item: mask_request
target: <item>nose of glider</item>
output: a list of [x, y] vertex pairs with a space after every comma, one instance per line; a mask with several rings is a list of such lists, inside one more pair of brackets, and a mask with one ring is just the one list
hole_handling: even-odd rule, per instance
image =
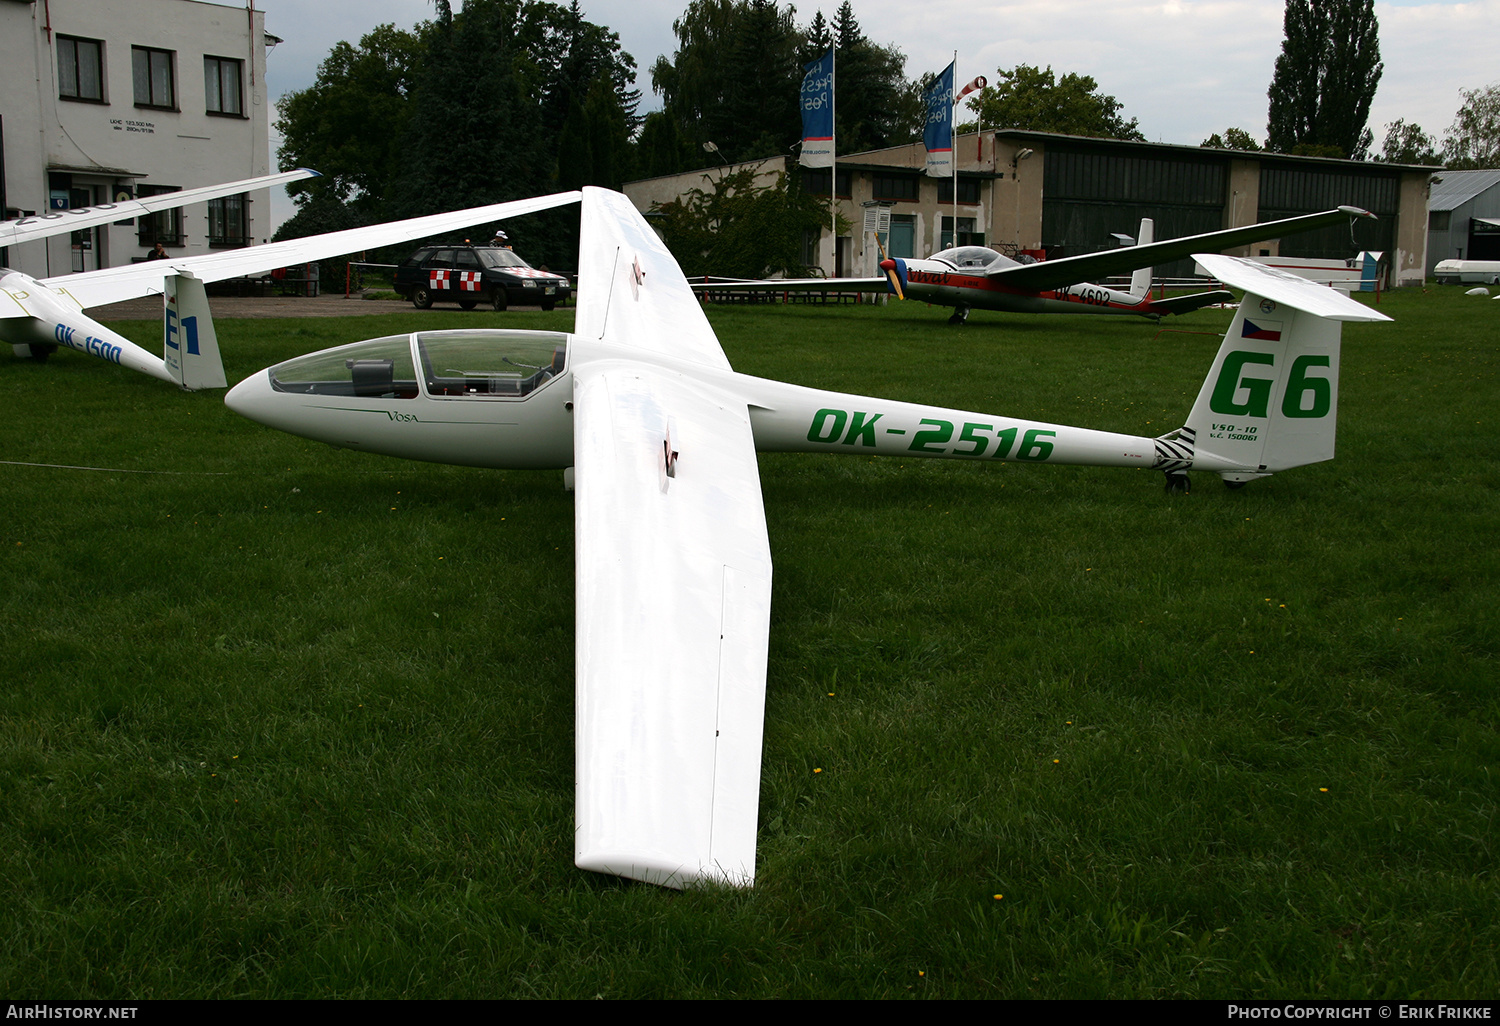
[[276, 393], [271, 389], [268, 371], [262, 370], [249, 376], [234, 386], [225, 396], [225, 403], [233, 411], [240, 415], [263, 424], [271, 424], [271, 415]]

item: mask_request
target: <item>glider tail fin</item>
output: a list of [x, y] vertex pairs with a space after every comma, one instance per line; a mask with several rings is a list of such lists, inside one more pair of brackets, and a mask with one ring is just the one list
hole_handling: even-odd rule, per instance
[[1165, 443], [1169, 456], [1186, 457], [1192, 468], [1218, 472], [1231, 485], [1291, 468], [1330, 459], [1334, 456], [1341, 332], [1343, 320], [1385, 320], [1389, 319], [1330, 289], [1235, 258], [1197, 256], [1221, 280], [1247, 290], [1182, 430], [1158, 440], [1159, 456]]
[[[1138, 300], [1146, 298], [1150, 292], [1153, 273], [1153, 268], [1149, 267], [1136, 269], [1132, 275], [1130, 293], [1132, 297]], [[1137, 245], [1150, 245], [1154, 240], [1154, 221], [1149, 218], [1143, 218], [1140, 223], [1137, 239]]]
[[167, 276], [164, 291], [164, 361], [173, 380], [185, 389], [225, 388], [227, 384], [204, 283], [186, 272]]

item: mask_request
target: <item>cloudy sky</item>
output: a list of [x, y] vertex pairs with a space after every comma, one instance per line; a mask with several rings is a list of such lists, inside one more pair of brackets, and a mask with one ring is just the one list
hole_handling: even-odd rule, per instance
[[[1268, 87], [1282, 36], [1282, 4], [1272, 0], [1169, 0], [1163, 3], [1122, 3], [1105, 0], [853, 0], [864, 33], [880, 44], [896, 44], [907, 56], [908, 77], [943, 68], [956, 50], [962, 79], [1025, 63], [1094, 76], [1101, 90], [1120, 99], [1125, 116], [1138, 118], [1143, 134], [1152, 141], [1193, 145], [1232, 125], [1264, 139]], [[1439, 139], [1459, 106], [1459, 89], [1482, 87], [1500, 79], [1494, 46], [1500, 21], [1500, 0], [1390, 0], [1376, 3], [1384, 70], [1369, 123], [1379, 144], [1385, 124], [1404, 117]], [[318, 64], [339, 39], [354, 42], [376, 24], [393, 23], [405, 29], [433, 14], [431, 0], [254, 0], [266, 14], [267, 31], [284, 39], [269, 56], [267, 76], [271, 97], [313, 84]], [[686, 0], [582, 0], [585, 16], [619, 33], [622, 45], [642, 69], [643, 111], [659, 107], [644, 69], [676, 47], [671, 25], [686, 7]], [[840, 1], [797, 3], [796, 22], [805, 25], [820, 8], [830, 20]]]

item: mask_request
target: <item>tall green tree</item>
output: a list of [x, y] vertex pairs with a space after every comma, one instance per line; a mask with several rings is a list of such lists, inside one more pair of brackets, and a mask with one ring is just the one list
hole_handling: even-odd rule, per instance
[[1374, 135], [1367, 127], [1370, 107], [1383, 71], [1373, 0], [1287, 0], [1284, 15], [1284, 39], [1268, 94], [1269, 100], [1267, 148], [1272, 151], [1366, 159]]
[[406, 157], [399, 144], [407, 123], [417, 71], [426, 49], [426, 32], [430, 26], [424, 23], [411, 31], [398, 30], [390, 24], [378, 26], [361, 38], [357, 46], [339, 41], [320, 65], [313, 86], [286, 94], [278, 102], [276, 128], [283, 138], [277, 157], [282, 168], [309, 167], [321, 172], [322, 177], [293, 185], [290, 190], [300, 206], [317, 197], [348, 205], [356, 218], [372, 219], [381, 211], [386, 183]]
[[[968, 109], [980, 114], [984, 127], [1006, 128], [1138, 141], [1145, 141], [1135, 118], [1126, 121], [1121, 114], [1123, 104], [1113, 96], [1101, 93], [1098, 84], [1092, 77], [1069, 73], [1058, 80], [1050, 66], [1043, 70], [1031, 65], [1021, 64], [1012, 69], [998, 69], [996, 83], [986, 87], [967, 101]], [[976, 122], [959, 125], [959, 131], [974, 131]]]
[[712, 141], [725, 160], [732, 162], [787, 152], [799, 137], [798, 95], [802, 75], [797, 56], [801, 38], [792, 21], [792, 9], [782, 9], [772, 0], [693, 0], [673, 25], [679, 46], [670, 60], [662, 55], [651, 68], [653, 90], [663, 97], [665, 114], [674, 121], [678, 135], [697, 155], [685, 169], [715, 162], [703, 154], [702, 145]]
[[[903, 97], [908, 85], [904, 76], [906, 58], [896, 46], [878, 46], [864, 34], [855, 17], [852, 5], [846, 0], [836, 12], [831, 34], [836, 47], [836, 139], [839, 152], [850, 153], [912, 141], [911, 129], [903, 123]], [[819, 25], [816, 17], [806, 33], [810, 48], [819, 33]], [[827, 45], [807, 56], [809, 61], [827, 49]]]
[[1500, 84], [1492, 84], [1484, 89], [1460, 90], [1464, 100], [1444, 138], [1443, 157], [1446, 166], [1456, 169], [1500, 169]]

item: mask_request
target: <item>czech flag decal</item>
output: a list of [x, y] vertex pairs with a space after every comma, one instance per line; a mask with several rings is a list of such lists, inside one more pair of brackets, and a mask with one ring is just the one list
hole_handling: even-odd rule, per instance
[[1281, 321], [1262, 320], [1253, 323], [1248, 317], [1243, 320], [1241, 338], [1264, 341], [1281, 341]]

